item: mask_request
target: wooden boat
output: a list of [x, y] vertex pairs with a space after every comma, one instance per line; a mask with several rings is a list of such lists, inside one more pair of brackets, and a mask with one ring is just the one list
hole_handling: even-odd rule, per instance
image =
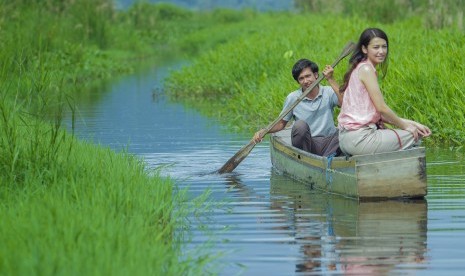
[[309, 153], [296, 148], [291, 145], [290, 128], [274, 133], [270, 137], [270, 147], [271, 159], [273, 166], [277, 171], [297, 180], [308, 184], [313, 188], [340, 195], [360, 200], [375, 200], [397, 198], [423, 198], [427, 193], [425, 147], [417, 147], [407, 150], [377, 154], [327, 158]]

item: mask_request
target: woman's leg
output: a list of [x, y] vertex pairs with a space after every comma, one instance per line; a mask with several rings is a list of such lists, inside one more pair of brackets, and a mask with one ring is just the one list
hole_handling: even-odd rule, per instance
[[340, 131], [339, 140], [340, 146], [343, 152], [352, 155], [370, 154], [377, 153], [395, 151], [412, 147], [415, 143], [413, 136], [410, 132], [398, 129], [393, 130], [389, 129], [377, 129], [375, 125], [371, 125], [354, 131], [348, 131], [344, 130]]

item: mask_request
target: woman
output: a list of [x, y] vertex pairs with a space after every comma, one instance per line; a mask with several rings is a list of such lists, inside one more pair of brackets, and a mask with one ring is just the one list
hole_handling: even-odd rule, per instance
[[[341, 151], [349, 155], [368, 154], [393, 151], [410, 148], [421, 138], [429, 136], [431, 132], [429, 128], [417, 122], [398, 117], [386, 104], [379, 86], [376, 68], [381, 69], [384, 78], [387, 72], [388, 47], [389, 43], [387, 35], [382, 30], [375, 28], [369, 28], [363, 31], [356, 47], [350, 59], [350, 68], [344, 77], [344, 81], [340, 91], [344, 91], [343, 101], [340, 113], [338, 117], [339, 138]], [[384, 129], [384, 123], [391, 124], [401, 129]]]

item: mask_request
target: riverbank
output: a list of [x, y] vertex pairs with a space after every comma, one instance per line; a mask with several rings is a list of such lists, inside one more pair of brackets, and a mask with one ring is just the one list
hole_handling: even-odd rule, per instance
[[[465, 140], [465, 116], [460, 107], [465, 105], [465, 81], [463, 77], [465, 73], [465, 58], [461, 53], [465, 51], [465, 39], [461, 30], [453, 28], [433, 29], [425, 27], [422, 17], [413, 17], [391, 23], [379, 23], [354, 17], [334, 17], [312, 14], [302, 14], [296, 15], [278, 14], [270, 18], [263, 18], [255, 23], [257, 30], [245, 39], [234, 40], [220, 46], [196, 59], [191, 66], [172, 74], [168, 81], [170, 94], [173, 99], [181, 100], [210, 116], [217, 118], [232, 128], [253, 133], [278, 117], [287, 93], [298, 88], [291, 74], [291, 69], [296, 60], [306, 57], [313, 60], [322, 67], [333, 62], [348, 41], [357, 41], [361, 31], [369, 26], [376, 26], [385, 30], [390, 38], [390, 59], [387, 77], [380, 83], [387, 103], [402, 117], [411, 119], [424, 123], [432, 129], [433, 136], [423, 141], [429, 146], [450, 147], [460, 150]], [[340, 84], [349, 63], [347, 58], [339, 64], [335, 71], [335, 77]], [[203, 102], [207, 102], [215, 107], [203, 107]]]
[[[49, 1], [12, 1], [0, 4], [0, 30], [2, 50], [0, 54], [0, 241], [4, 245], [0, 251], [0, 274], [161, 274], [165, 275], [208, 274], [207, 264], [215, 257], [204, 252], [185, 257], [180, 249], [185, 239], [173, 229], [183, 229], [187, 210], [179, 210], [180, 202], [185, 200], [182, 193], [173, 193], [174, 182], [148, 170], [142, 161], [127, 153], [116, 153], [111, 150], [77, 140], [60, 126], [64, 108], [74, 109], [73, 95], [87, 91], [96, 81], [126, 74], [154, 58], [173, 56], [187, 58], [202, 54], [192, 67], [181, 72], [188, 81], [176, 82], [190, 89], [179, 89], [179, 96], [191, 102], [214, 103], [218, 108], [217, 113], [209, 113], [237, 129], [249, 126], [255, 129], [275, 116], [266, 110], [279, 112], [283, 97], [294, 84], [290, 81], [288, 70], [293, 58], [318, 52], [318, 63], [332, 62], [341, 47], [368, 23], [356, 18], [325, 19], [316, 15], [283, 13], [258, 14], [251, 10], [242, 12], [223, 10], [207, 12], [193, 12], [166, 5], [137, 4], [126, 11], [116, 11], [110, 0]], [[393, 65], [388, 79], [411, 79], [421, 86], [402, 87], [396, 82], [385, 83], [405, 93], [399, 98], [412, 97], [409, 102], [423, 99], [426, 95], [406, 93], [420, 88], [433, 93], [425, 99], [429, 105], [423, 109], [407, 109], [415, 116], [423, 115], [428, 120], [445, 120], [445, 125], [462, 120], [459, 107], [463, 98], [462, 84], [463, 62], [458, 54], [463, 51], [462, 35], [451, 39], [455, 31], [422, 31], [423, 24], [407, 21], [398, 25], [385, 25], [390, 35], [395, 26], [408, 31], [398, 33], [403, 43], [393, 42], [394, 47], [408, 46], [402, 56], [411, 54], [415, 59], [401, 61], [418, 67], [414, 74], [406, 74]], [[439, 108], [429, 109], [447, 98], [459, 99]], [[432, 55], [441, 47], [451, 52], [452, 56]], [[461, 131], [452, 127], [451, 131], [459, 140]], [[182, 76], [175, 72], [171, 80], [175, 81]], [[443, 74], [450, 66], [458, 70]], [[426, 35], [433, 36], [431, 47]], [[430, 79], [423, 84], [425, 72]], [[448, 74], [448, 83], [442, 83]]]
[[[462, 53], [465, 46], [464, 36], [463, 9], [456, 1], [431, 2], [367, 1], [317, 0], [312, 2], [295, 1], [296, 8], [307, 12], [279, 13], [258, 18], [248, 24], [249, 35], [244, 39], [231, 40], [196, 59], [191, 66], [173, 74], [167, 81], [171, 97], [196, 108], [209, 116], [217, 118], [233, 129], [253, 133], [271, 122], [279, 115], [286, 95], [298, 87], [291, 76], [291, 67], [297, 59], [304, 57], [314, 60], [322, 67], [326, 64], [331, 64], [348, 41], [357, 41], [361, 31], [367, 27], [374, 26], [384, 29], [390, 38], [390, 56], [388, 76], [380, 83], [387, 103], [401, 116], [421, 122], [429, 126], [433, 132], [432, 137], [424, 140], [428, 146], [448, 147], [458, 150], [463, 149], [465, 125], [465, 116], [458, 105], [465, 100], [464, 59]], [[346, 58], [335, 70], [335, 77], [340, 83], [349, 63]]]
[[189, 234], [179, 230], [188, 228], [186, 218], [189, 211], [181, 207], [186, 198], [183, 192], [175, 191], [174, 181], [160, 176], [158, 171], [149, 170], [143, 161], [128, 153], [120, 152], [78, 140], [62, 127], [63, 109], [75, 110], [73, 99], [77, 94], [88, 93], [96, 82], [126, 74], [157, 59], [172, 56], [188, 57], [222, 42], [222, 35], [235, 35], [227, 32], [205, 42], [209, 37], [185, 37], [186, 30], [201, 30], [215, 22], [216, 28], [240, 22], [244, 15], [232, 12], [194, 13], [168, 5], [137, 4], [127, 11], [115, 11], [112, 1], [102, 0], [64, 1], [12, 1], [0, 4], [0, 30], [2, 49], [0, 56], [0, 241], [0, 274], [11, 275], [33, 274], [150, 275], [196, 275], [208, 273], [207, 265], [213, 257], [202, 251], [186, 255], [182, 248]]

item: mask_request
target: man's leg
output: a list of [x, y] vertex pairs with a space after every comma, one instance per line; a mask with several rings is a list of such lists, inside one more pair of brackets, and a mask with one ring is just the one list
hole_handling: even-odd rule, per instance
[[338, 156], [342, 154], [342, 153], [339, 148], [339, 131], [336, 131], [333, 135], [324, 137], [314, 137], [313, 139], [313, 143], [315, 150], [319, 155], [324, 156], [328, 156], [335, 153], [337, 157]]
[[297, 120], [294, 124], [292, 128], [291, 136], [292, 144], [293, 146], [308, 152], [312, 152], [312, 139], [309, 127], [307, 123], [305, 121], [301, 120]]
[[311, 153], [322, 156], [328, 156], [334, 153], [341, 155], [342, 153], [339, 149], [339, 138], [338, 140], [339, 133], [337, 130], [333, 135], [325, 137], [322, 136], [312, 137], [308, 124], [304, 120], [299, 120], [294, 123], [291, 135], [292, 139], [292, 145], [298, 148]]

